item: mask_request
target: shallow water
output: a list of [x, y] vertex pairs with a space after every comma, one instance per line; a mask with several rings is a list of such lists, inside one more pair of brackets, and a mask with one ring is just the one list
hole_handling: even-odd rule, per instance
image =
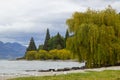
[[33, 73], [31, 72], [26, 72], [26, 70], [33, 70], [34, 72], [40, 70], [56, 69], [67, 68], [77, 67], [81, 67], [85, 65], [84, 63], [81, 63], [69, 61], [14, 61], [4, 60], [0, 60], [0, 75], [9, 75], [22, 74], [20, 75], [24, 74], [28, 75]]

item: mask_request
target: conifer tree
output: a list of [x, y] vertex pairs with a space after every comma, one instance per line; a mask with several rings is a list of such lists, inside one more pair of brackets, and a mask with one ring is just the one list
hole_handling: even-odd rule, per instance
[[65, 39], [65, 44], [64, 42], [66, 48], [66, 43], [68, 36], [69, 38], [69, 34], [68, 30], [66, 30]]
[[32, 51], [37, 50], [34, 40], [33, 36], [30, 41], [29, 45], [27, 49], [27, 51]]
[[49, 29], [47, 29], [45, 41], [43, 47], [43, 49], [48, 51], [49, 49], [49, 44], [48, 44], [50, 37]]
[[56, 38], [57, 36], [56, 43], [56, 48], [59, 49], [63, 49], [64, 47], [64, 41], [58, 31]]
[[65, 47], [64, 40], [64, 39], [58, 32], [57, 35], [56, 35], [49, 40], [49, 50], [58, 49], [63, 49]]

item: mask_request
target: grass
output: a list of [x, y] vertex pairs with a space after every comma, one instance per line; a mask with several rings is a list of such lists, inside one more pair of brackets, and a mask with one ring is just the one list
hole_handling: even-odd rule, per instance
[[52, 76], [36, 77], [24, 77], [20, 78], [10, 79], [11, 80], [120, 80], [120, 70], [104, 70], [106, 71], [96, 72], [90, 71], [86, 73], [80, 73], [68, 74], [64, 75]]

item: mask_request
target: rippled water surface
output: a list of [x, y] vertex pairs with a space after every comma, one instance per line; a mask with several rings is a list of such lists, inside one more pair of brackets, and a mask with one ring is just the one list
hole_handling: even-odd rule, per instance
[[4, 75], [2, 74], [6, 75], [13, 74], [22, 74], [26, 73], [26, 70], [37, 70], [35, 71], [40, 70], [55, 69], [61, 68], [65, 68], [68, 67], [66, 68], [76, 67], [80, 67], [86, 65], [83, 63], [81, 63], [69, 61], [14, 61], [4, 60], [0, 60], [0, 75]]

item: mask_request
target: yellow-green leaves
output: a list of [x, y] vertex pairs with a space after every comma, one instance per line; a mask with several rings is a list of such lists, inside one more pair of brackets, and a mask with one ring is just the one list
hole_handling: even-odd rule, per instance
[[71, 18], [66, 21], [67, 24], [69, 29], [74, 35], [74, 36], [69, 38], [67, 41], [67, 48], [71, 50], [73, 53], [77, 53], [78, 56], [80, 61], [87, 61], [87, 67], [99, 67], [103, 66], [114, 65], [120, 62], [120, 51], [119, 53], [120, 47], [120, 16], [111, 6], [107, 6], [109, 7], [104, 10], [98, 11], [91, 10], [89, 9], [85, 12], [75, 12]]
[[43, 50], [35, 51], [28, 51], [26, 54], [26, 59], [29, 60], [50, 60], [48, 59], [55, 60], [68, 60], [73, 58], [73, 54], [68, 50], [64, 49], [59, 50], [55, 49], [53, 50], [47, 51]]

